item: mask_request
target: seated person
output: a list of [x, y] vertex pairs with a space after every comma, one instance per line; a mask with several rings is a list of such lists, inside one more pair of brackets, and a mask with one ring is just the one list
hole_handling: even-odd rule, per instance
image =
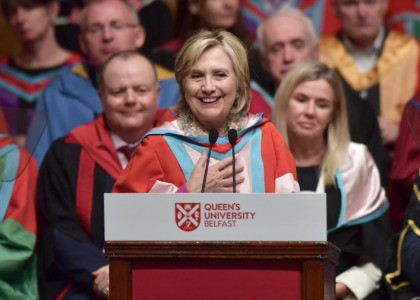
[[[253, 112], [259, 109], [268, 113], [264, 116], [270, 116], [274, 95], [277, 88], [282, 82], [287, 73], [292, 70], [301, 63], [318, 60], [319, 45], [318, 38], [312, 21], [299, 10], [295, 8], [287, 7], [274, 12], [258, 26], [258, 38], [259, 60], [266, 73], [269, 75], [267, 80], [260, 80], [265, 77], [256, 78], [251, 81], [251, 86], [256, 90], [263, 94], [266, 101], [265, 103], [257, 102], [257, 98], [253, 98], [250, 111]], [[355, 96], [351, 102], [346, 100], [349, 124], [350, 136], [351, 141], [365, 144], [368, 148], [374, 159], [379, 169], [381, 177], [381, 183], [385, 186], [387, 182], [387, 177], [389, 165], [389, 159], [387, 150], [382, 143], [378, 124], [375, 113], [371, 105], [366, 101]]]
[[[295, 169], [295, 162], [277, 129], [266, 119], [261, 116], [248, 113], [251, 95], [250, 84], [250, 76], [246, 49], [241, 41], [234, 35], [224, 30], [209, 31], [201, 30], [187, 39], [177, 56], [175, 64], [176, 79], [181, 87], [181, 100], [175, 108], [177, 115], [173, 120], [150, 132], [144, 137], [132, 160], [117, 181], [112, 192], [140, 192], [163, 193], [188, 192], [232, 192], [238, 191], [242, 193], [259, 192], [281, 193], [299, 191]], [[234, 144], [236, 153], [236, 168], [233, 172], [232, 148]], [[209, 163], [207, 177], [203, 180], [207, 159]], [[210, 157], [206, 154], [210, 143], [213, 144]], [[237, 132], [237, 140], [227, 132]]]
[[114, 54], [104, 64], [99, 77], [99, 90], [103, 111], [95, 120], [74, 129], [64, 138], [60, 138], [52, 144], [41, 166], [38, 184], [39, 220], [40, 234], [38, 246], [39, 278], [41, 299], [56, 299], [59, 295], [67, 299], [88, 299], [107, 298], [109, 290], [108, 283], [108, 260], [103, 252], [104, 238], [104, 193], [110, 192], [114, 183], [131, 157], [130, 148], [132, 153], [140, 138], [156, 124], [173, 117], [168, 110], [156, 112], [159, 93], [159, 85], [153, 64], [142, 55], [135, 51], [127, 51]]
[[[0, 57], [0, 106], [34, 110], [36, 103], [47, 84], [70, 68], [81, 63], [82, 57], [78, 54], [70, 52], [60, 47], [55, 38], [54, 23], [58, 15], [59, 5], [59, 0], [1, 0], [1, 6], [6, 20], [22, 45], [21, 50], [15, 57]], [[13, 120], [20, 125], [13, 124], [14, 131], [13, 136], [26, 134], [29, 122], [24, 122], [24, 117], [18, 116]], [[11, 117], [7, 116], [10, 122]], [[6, 39], [1, 42], [6, 43]]]
[[337, 298], [362, 299], [368, 296], [382, 299], [382, 290], [378, 290], [381, 284], [384, 249], [390, 235], [391, 230], [386, 214], [388, 206], [384, 190], [380, 183], [379, 171], [365, 145], [350, 142], [345, 99], [338, 75], [320, 62], [310, 62], [298, 66], [287, 74], [275, 96], [275, 106], [273, 112], [274, 122], [286, 140], [296, 161], [299, 183], [302, 191], [314, 191], [327, 194], [327, 218], [328, 240], [341, 249], [340, 260], [337, 268], [336, 289]]
[[320, 41], [320, 59], [331, 67], [336, 69], [342, 80], [347, 99], [351, 105], [354, 97], [361, 97], [372, 105], [378, 120], [383, 144], [388, 145], [391, 151], [397, 139], [404, 106], [414, 95], [420, 84], [419, 70], [420, 62], [420, 50], [418, 41], [413, 37], [386, 28], [384, 19], [388, 8], [389, 0], [364, 1], [360, 0], [331, 0], [335, 12], [341, 24], [341, 30], [335, 34], [322, 37]]
[[[35, 109], [45, 113], [48, 119], [48, 124], [34, 152], [35, 157], [40, 165], [44, 156], [52, 142], [58, 138], [64, 136], [77, 126], [91, 121], [102, 112], [102, 108], [97, 91], [98, 72], [102, 63], [114, 53], [121, 51], [141, 48], [144, 42], [145, 34], [135, 11], [125, 1], [115, 0], [93, 0], [88, 2], [82, 12], [80, 21], [81, 31], [79, 41], [82, 49], [89, 59], [90, 64], [81, 65], [64, 74], [51, 83], [45, 90]], [[173, 77], [173, 73], [156, 65], [161, 88], [159, 107], [167, 107], [176, 103], [179, 96], [179, 88]], [[29, 139], [29, 146], [36, 144], [37, 140]]]

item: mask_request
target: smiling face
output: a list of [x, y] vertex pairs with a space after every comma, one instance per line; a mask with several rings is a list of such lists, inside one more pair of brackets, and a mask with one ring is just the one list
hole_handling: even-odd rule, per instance
[[[126, 59], [118, 57], [108, 63], [103, 76], [103, 85], [100, 90], [100, 95], [106, 120], [111, 130], [122, 138], [129, 136], [133, 136], [135, 141], [139, 139], [143, 134], [151, 128], [154, 122], [156, 113], [159, 93], [159, 89], [155, 74], [150, 63], [143, 57], [136, 55]], [[126, 139], [127, 142], [133, 142]]]
[[289, 71], [299, 64], [317, 59], [318, 55], [318, 47], [313, 44], [312, 38], [307, 26], [302, 19], [294, 16], [280, 16], [280, 17], [269, 19], [265, 25], [263, 34], [264, 48], [265, 50], [261, 57], [263, 67], [271, 76], [277, 86]]
[[130, 50], [134, 50], [141, 47], [144, 43], [144, 32], [141, 26], [136, 25], [136, 21], [126, 4], [119, 0], [107, 0], [109, 1], [95, 2], [89, 5], [81, 25], [82, 32], [78, 39], [82, 50], [91, 60], [94, 67], [99, 68], [102, 63], [113, 54], [121, 51]]
[[318, 80], [307, 81], [297, 86], [293, 92], [288, 104], [287, 127], [290, 138], [301, 139], [303, 138], [315, 141], [323, 138], [326, 129], [332, 120], [334, 108], [334, 94], [328, 82], [323, 79], [316, 79]]
[[237, 22], [239, 18], [240, 2], [239, 0], [203, 0], [199, 1], [195, 0], [194, 1], [190, 1], [189, 8], [191, 14], [197, 16], [210, 28], [219, 28], [228, 29], [233, 27]]
[[237, 77], [234, 72], [231, 60], [221, 46], [217, 46], [208, 49], [203, 52], [191, 69], [184, 80], [183, 87], [187, 104], [194, 115], [203, 127], [220, 129], [224, 127], [236, 97], [237, 93]]

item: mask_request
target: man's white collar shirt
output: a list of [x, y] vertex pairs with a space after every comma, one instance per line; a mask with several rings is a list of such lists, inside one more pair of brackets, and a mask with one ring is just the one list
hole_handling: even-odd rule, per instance
[[356, 46], [344, 35], [343, 40], [345, 46], [353, 58], [358, 68], [361, 73], [366, 73], [370, 71], [375, 65], [380, 52], [382, 43], [385, 37], [385, 30], [382, 26], [374, 42], [370, 48], [363, 51], [358, 50]]

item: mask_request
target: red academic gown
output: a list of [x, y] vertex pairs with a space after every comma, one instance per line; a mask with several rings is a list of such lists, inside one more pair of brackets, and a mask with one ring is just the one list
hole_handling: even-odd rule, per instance
[[[123, 170], [102, 113], [94, 121], [76, 128], [65, 137], [54, 142], [41, 166], [38, 187], [39, 215], [39, 223], [41, 228], [39, 257], [40, 273], [40, 291], [42, 299], [62, 299], [68, 297], [85, 297], [96, 298], [92, 291], [94, 277], [91, 273], [108, 263], [103, 251], [104, 235], [104, 211], [103, 196], [105, 192], [110, 192], [115, 181]], [[157, 125], [173, 116], [166, 110], [158, 113], [157, 118]]]
[[[112, 192], [176, 192], [189, 178], [194, 167], [203, 151], [208, 151], [208, 136], [186, 136], [178, 125], [178, 121], [174, 120], [151, 132], [143, 139], [134, 157], [118, 179]], [[274, 193], [299, 191], [297, 180], [295, 162], [286, 144], [281, 135], [271, 122], [264, 118], [254, 115], [249, 115], [248, 125], [242, 130], [238, 132], [238, 138], [235, 148], [237, 162], [243, 165], [245, 169], [241, 175], [245, 177], [245, 182], [237, 186], [238, 192], [265, 192]], [[219, 138], [212, 151], [210, 166], [232, 155], [232, 148], [226, 136]]]

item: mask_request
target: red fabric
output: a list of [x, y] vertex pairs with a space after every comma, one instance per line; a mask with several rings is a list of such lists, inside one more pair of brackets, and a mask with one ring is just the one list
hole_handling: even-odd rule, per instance
[[[122, 167], [115, 149], [107, 126], [103, 114], [100, 114], [94, 121], [78, 127], [71, 132], [66, 138], [66, 142], [77, 141], [96, 163], [100, 165], [103, 169], [115, 179], [119, 176], [122, 170]], [[168, 110], [158, 110], [156, 117], [156, 124], [158, 125], [168, 120], [174, 119], [172, 113]]]
[[137, 147], [131, 147], [127, 145], [126, 145], [119, 148], [118, 149], [119, 152], [123, 153], [128, 162], [129, 161], [130, 161], [133, 155], [136, 148]]
[[[414, 181], [417, 171], [420, 167], [420, 152], [419, 148], [420, 136], [419, 132], [420, 126], [420, 109], [415, 107], [411, 101], [405, 107], [402, 120], [400, 126], [400, 130], [396, 145], [391, 169], [388, 182], [388, 195], [390, 203], [390, 208], [388, 212], [389, 217], [394, 230], [398, 231], [400, 230], [407, 206], [412, 190]], [[415, 96], [417, 100], [411, 100], [420, 106], [420, 95]], [[417, 131], [417, 143], [413, 135], [412, 129], [410, 127], [410, 121], [415, 133]]]
[[5, 133], [6, 135], [9, 131], [7, 121], [4, 115], [3, 109], [2, 109], [0, 105], [0, 133]]
[[[27, 151], [20, 149], [20, 157], [17, 172], [17, 177], [14, 182], [11, 198], [5, 214], [4, 219], [13, 219], [18, 222], [27, 230], [35, 234], [37, 231], [35, 198], [36, 200], [36, 180], [38, 172], [37, 164]], [[10, 144], [15, 144], [14, 140], [8, 137], [0, 138], [0, 148]], [[6, 201], [6, 199], [0, 199], [0, 201]]]
[[280, 133], [275, 129], [273, 124], [271, 122], [266, 125], [261, 127], [262, 131], [262, 136], [272, 135], [272, 138], [263, 138], [261, 148], [261, 154], [264, 164], [265, 181], [266, 193], [275, 193], [275, 183], [273, 180], [273, 175], [274, 173], [274, 178], [278, 178], [282, 176], [286, 173], [292, 172], [294, 178], [297, 183], [297, 177], [296, 166], [295, 161], [290, 152], [284, 152], [285, 156], [279, 156], [277, 151], [273, 151], [273, 149], [289, 149]]
[[253, 114], [263, 113], [264, 117], [271, 119], [271, 113], [272, 109], [270, 105], [265, 101], [262, 95], [253, 89], [252, 88], [251, 100], [249, 112]]
[[80, 158], [78, 174], [77, 190], [76, 199], [76, 210], [79, 217], [82, 225], [90, 240], [91, 237], [91, 222], [92, 208], [93, 202], [90, 200], [93, 198], [94, 184], [94, 176], [95, 162], [83, 148], [80, 154]]
[[66, 286], [59, 294], [56, 299], [57, 300], [61, 300], [65, 299], [65, 298], [67, 294], [71, 289], [73, 285], [71, 284], [70, 284]]
[[301, 277], [301, 266], [299, 262], [261, 261], [257, 262], [241, 261], [183, 261], [156, 262], [146, 261], [134, 262], [132, 269], [132, 299], [153, 300], [169, 299], [174, 300], [196, 299], [205, 300], [222, 299], [239, 300], [249, 300], [260, 299], [269, 300], [280, 299], [289, 300], [301, 299], [300, 287]]
[[[163, 136], [158, 135], [145, 138], [142, 142], [142, 151], [137, 151], [134, 158], [127, 166], [125, 170], [118, 179], [113, 189], [112, 193], [139, 192], [148, 192], [153, 186], [157, 180], [174, 183], [176, 186], [180, 186], [186, 183], [186, 179], [181, 169], [177, 160]], [[164, 164], [157, 164], [156, 162], [162, 158], [166, 159]], [[159, 155], [154, 151], [146, 151], [143, 149], [159, 149]], [[147, 178], [138, 179], [138, 177], [144, 174], [147, 172]], [[152, 147], [148, 146], [150, 142], [154, 146]], [[118, 182], [122, 182], [125, 184], [118, 185]], [[136, 174], [136, 178], [135, 178], [130, 174]], [[141, 164], [137, 163], [141, 161]]]
[[108, 129], [105, 123], [103, 114], [101, 114], [94, 121], [78, 127], [70, 133], [66, 139], [67, 143], [73, 139], [78, 142], [93, 160], [97, 163], [109, 174], [115, 179], [120, 175], [122, 168], [117, 153], [115, 149]]
[[33, 82], [24, 81], [14, 76], [4, 73], [0, 73], [0, 79], [4, 80], [6, 82], [23, 90], [27, 93], [35, 93], [39, 91], [39, 90], [43, 90], [49, 83], [51, 81], [43, 81], [36, 84], [32, 83]]
[[[92, 200], [94, 189], [94, 174], [95, 162], [99, 165], [109, 174], [115, 179], [119, 177], [122, 171], [122, 167], [115, 149], [108, 129], [105, 123], [104, 115], [100, 114], [94, 121], [79, 127], [72, 131], [66, 138], [66, 142], [73, 143], [79, 143], [82, 148], [79, 165], [78, 176], [76, 200], [76, 209], [81, 221], [83, 227], [90, 239], [91, 226], [92, 204]], [[168, 111], [160, 111], [157, 115], [157, 123], [159, 123], [173, 117]]]
[[[171, 183], [177, 187], [179, 187], [186, 183], [186, 179], [180, 165], [171, 149], [163, 136], [159, 135], [151, 135], [142, 140], [141, 151], [137, 151], [134, 158], [128, 165], [119, 178], [114, 186], [113, 192], [116, 193], [138, 192], [136, 193], [148, 192], [155, 185], [156, 181]], [[264, 119], [264, 124], [260, 126], [262, 133], [262, 143], [261, 148], [263, 159], [265, 176], [266, 192], [275, 192], [275, 179], [280, 177], [287, 173], [292, 173], [295, 180], [297, 182], [296, 168], [295, 162], [288, 149], [280, 133], [268, 119]], [[213, 150], [221, 153], [225, 153], [231, 149], [231, 144], [221, 144], [217, 143], [213, 148]]]

